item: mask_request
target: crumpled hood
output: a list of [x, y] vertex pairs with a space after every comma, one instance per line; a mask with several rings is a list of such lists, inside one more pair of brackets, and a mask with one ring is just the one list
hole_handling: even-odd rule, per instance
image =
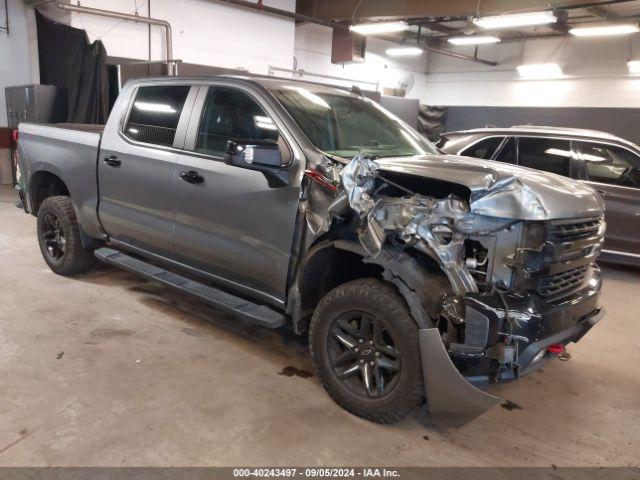
[[421, 156], [376, 159], [382, 174], [386, 171], [416, 176], [455, 183], [469, 188], [471, 192], [470, 207], [473, 213], [494, 217], [528, 220], [545, 220], [601, 216], [604, 212], [604, 204], [601, 197], [594, 189], [577, 181], [554, 174], [492, 161], [473, 158], [447, 155], [427, 155]]

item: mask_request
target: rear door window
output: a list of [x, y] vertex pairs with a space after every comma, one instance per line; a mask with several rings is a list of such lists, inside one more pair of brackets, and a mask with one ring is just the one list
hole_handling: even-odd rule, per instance
[[569, 140], [538, 138], [531, 138], [521, 137], [519, 140], [519, 165], [565, 176], [570, 176], [570, 169], [572, 156], [571, 147], [571, 143]]
[[222, 156], [226, 151], [229, 140], [235, 139], [252, 140], [270, 140], [276, 142], [279, 137], [278, 129], [273, 121], [254, 99], [242, 92], [236, 90], [223, 88], [210, 88], [205, 103], [204, 111], [199, 126], [195, 151], [201, 153], [218, 156]]
[[581, 145], [581, 158], [584, 164], [588, 180], [607, 184], [627, 186], [640, 188], [640, 158], [630, 151], [620, 147], [603, 144], [598, 144], [583, 142]]
[[516, 140], [514, 137], [510, 137], [502, 146], [500, 150], [495, 158], [496, 161], [512, 164], [517, 164], [517, 157]]
[[186, 99], [191, 87], [182, 85], [166, 85], [164, 86], [145, 86], [138, 89], [124, 132], [128, 138], [145, 143], [164, 146], [173, 146], [178, 124]]
[[501, 143], [505, 137], [491, 137], [480, 141], [476, 143], [470, 147], [461, 152], [462, 155], [478, 158], [485, 159], [491, 159], [496, 150]]

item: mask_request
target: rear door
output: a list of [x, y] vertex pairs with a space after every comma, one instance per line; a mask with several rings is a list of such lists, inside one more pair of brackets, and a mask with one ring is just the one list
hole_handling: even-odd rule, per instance
[[636, 254], [640, 253], [640, 157], [634, 152], [624, 147], [609, 144], [583, 141], [578, 143], [578, 170], [576, 178], [583, 180], [602, 194], [605, 200], [607, 229], [605, 243], [605, 250]]
[[566, 139], [539, 137], [518, 137], [517, 142], [517, 152], [518, 164], [521, 166], [540, 170], [560, 175], [567, 177], [571, 176], [572, 159], [575, 155], [572, 149], [572, 145], [571, 140]]
[[[175, 246], [181, 262], [216, 277], [222, 285], [280, 306], [284, 299], [296, 216], [299, 204], [301, 168], [303, 157], [294, 162], [292, 138], [282, 134], [284, 126], [264, 99], [241, 87], [220, 85], [200, 88], [190, 123], [184, 152], [179, 156], [175, 184]], [[225, 157], [228, 141], [235, 138], [278, 141], [283, 157], [288, 158], [291, 182], [287, 185], [271, 186], [263, 173], [226, 164]], [[179, 174], [192, 172], [189, 176]]]
[[174, 188], [174, 177], [178, 156], [178, 149], [183, 147], [186, 127], [197, 89], [188, 85], [165, 84], [143, 85], [133, 92], [132, 101], [126, 113], [117, 126], [117, 132], [112, 130], [104, 133], [98, 163], [98, 174], [100, 195], [99, 214], [101, 223], [112, 240], [169, 258], [176, 257], [173, 244]]

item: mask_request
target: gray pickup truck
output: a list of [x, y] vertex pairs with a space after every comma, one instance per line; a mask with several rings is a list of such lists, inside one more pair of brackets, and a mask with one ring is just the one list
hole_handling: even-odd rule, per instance
[[604, 314], [599, 304], [600, 272], [594, 262], [603, 244], [603, 201], [593, 189], [568, 178], [515, 166], [442, 154], [411, 128], [357, 91], [277, 79], [218, 77], [200, 79], [175, 77], [135, 81], [125, 85], [104, 128], [95, 126], [21, 124], [19, 128], [19, 191], [25, 210], [37, 217], [38, 238], [44, 259], [55, 273], [72, 276], [88, 269], [96, 258], [175, 288], [271, 329], [290, 324], [297, 334], [308, 334], [310, 349], [318, 377], [330, 395], [349, 412], [380, 423], [396, 422], [425, 403], [431, 412], [446, 415], [453, 423], [464, 424], [501, 400], [479, 388], [489, 383], [517, 379], [560, 353], [567, 343], [578, 341]]

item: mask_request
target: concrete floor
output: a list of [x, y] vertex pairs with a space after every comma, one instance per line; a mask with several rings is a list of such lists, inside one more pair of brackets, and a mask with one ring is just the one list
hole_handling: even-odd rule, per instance
[[603, 302], [609, 313], [578, 345], [571, 345], [569, 361], [555, 361], [517, 383], [501, 386], [495, 390], [520, 408], [496, 408], [459, 431], [436, 424], [422, 413], [393, 426], [378, 426], [347, 414], [330, 400], [315, 377], [291, 375], [292, 367], [306, 373], [312, 370], [304, 341], [286, 332], [263, 330], [116, 269], [103, 267], [79, 278], [64, 278], [51, 273], [40, 256], [35, 234], [35, 219], [15, 208], [13, 191], [3, 186], [0, 190], [0, 465], [7, 466], [385, 465], [394, 466], [519, 466], [636, 465], [640, 448], [640, 318], [639, 272], [606, 268]]

